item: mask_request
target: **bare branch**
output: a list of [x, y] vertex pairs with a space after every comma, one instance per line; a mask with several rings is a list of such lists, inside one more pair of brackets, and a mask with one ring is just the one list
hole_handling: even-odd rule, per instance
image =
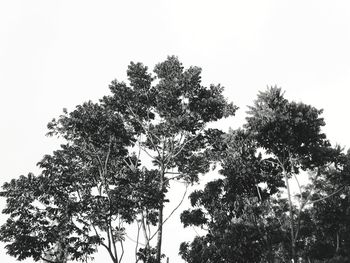
[[139, 148], [143, 150], [151, 159], [155, 160], [159, 163], [160, 163], [158, 159], [150, 154], [146, 149], [146, 148], [141, 146], [140, 144], [139, 147]]
[[137, 225], [138, 229], [137, 232], [137, 236], [135, 250], [135, 261], [136, 263], [138, 262], [137, 255], [139, 242], [139, 238], [141, 226], [141, 223], [137, 221]]
[[169, 178], [164, 181], [163, 184], [164, 185], [168, 182], [175, 179], [180, 179], [185, 176], [183, 175], [185, 174], [180, 174], [180, 175]]
[[135, 240], [132, 238], [127, 234], [124, 235], [131, 241], [137, 244], [137, 248], [139, 244], [143, 246], [145, 246], [147, 245], [143, 243], [138, 240]]
[[315, 200], [314, 200], [309, 203], [313, 204], [317, 202], [322, 201], [338, 193], [343, 190], [344, 190], [345, 187], [344, 186], [342, 187], [331, 194], [322, 198]]
[[[171, 217], [176, 210], [180, 207], [184, 200], [187, 193], [188, 187], [188, 185], [186, 185], [186, 188], [181, 200], [178, 205], [174, 208], [167, 218], [162, 222], [162, 225], [164, 225], [167, 220]], [[152, 240], [158, 232], [158, 229], [152, 236], [149, 240]]]
[[150, 239], [147, 233], [146, 225], [144, 219], [145, 219], [143, 214], [142, 212], [141, 218], [141, 222], [144, 234], [144, 239], [145, 237], [146, 245], [144, 246], [148, 246]]
[[260, 189], [258, 185], [255, 185], [257, 190], [260, 201], [262, 201], [262, 197], [260, 191]]
[[178, 205], [174, 208], [167, 218], [163, 221], [163, 224], [171, 217], [176, 210], [180, 207], [184, 200], [188, 190], [188, 185], [186, 185], [186, 188], [181, 200]]
[[122, 259], [124, 255], [124, 249], [123, 242], [121, 239], [120, 243], [121, 247], [121, 251], [122, 251], [120, 256], [119, 263], [121, 263]]

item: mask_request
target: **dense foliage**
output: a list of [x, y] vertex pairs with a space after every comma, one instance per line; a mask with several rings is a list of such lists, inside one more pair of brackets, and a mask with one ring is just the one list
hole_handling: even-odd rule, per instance
[[[185, 69], [176, 57], [168, 57], [165, 61], [156, 65], [154, 69], [154, 76], [142, 63], [130, 63], [127, 72], [129, 83], [113, 80], [110, 86], [111, 94], [104, 97], [97, 103], [88, 102], [78, 106], [71, 112], [64, 110], [63, 115], [48, 124], [49, 135], [63, 137], [67, 143], [51, 155], [46, 155], [39, 164], [43, 172], [36, 178], [38, 184], [27, 184], [20, 189], [18, 185], [19, 181], [14, 179], [10, 184], [5, 184], [1, 195], [6, 197], [9, 205], [3, 212], [10, 215], [10, 219], [2, 227], [0, 235], [1, 240], [9, 243], [7, 247], [9, 253], [19, 259], [32, 256], [34, 260], [61, 261], [68, 259], [79, 259], [84, 260], [101, 245], [106, 248], [113, 262], [121, 262], [124, 253], [125, 225], [135, 223], [146, 239], [142, 248], [137, 234], [136, 261], [159, 262], [165, 256], [161, 253], [163, 224], [168, 220], [163, 214], [163, 208], [167, 200], [166, 196], [171, 180], [180, 180], [188, 184], [198, 181], [198, 175], [206, 173], [210, 165], [205, 150], [210, 148], [209, 143], [218, 131], [206, 127], [208, 123], [233, 115], [237, 108], [225, 99], [222, 93], [224, 88], [219, 85], [211, 85], [207, 87], [201, 85], [201, 69], [197, 67]], [[26, 225], [27, 231], [14, 231], [18, 226], [22, 227], [22, 221], [29, 221], [33, 215], [43, 217], [44, 223], [33, 229]], [[46, 225], [58, 227], [58, 233], [49, 240]], [[30, 194], [30, 198], [23, 204], [15, 203]], [[153, 248], [152, 243], [155, 236], [158, 236]], [[59, 228], [63, 223], [68, 229]], [[20, 241], [25, 239], [30, 240], [24, 244]], [[24, 204], [26, 210], [21, 209]]]
[[[205, 236], [198, 236], [191, 242], [182, 243], [180, 249], [181, 256], [187, 262], [283, 262], [303, 260], [307, 262], [347, 262], [349, 258], [349, 228], [350, 224], [349, 181], [349, 154], [344, 154], [339, 147], [332, 147], [320, 129], [326, 124], [319, 116], [322, 112], [308, 105], [287, 101], [279, 88], [269, 88], [266, 92], [261, 92], [248, 113], [247, 122], [242, 129], [231, 131], [222, 137], [220, 154], [213, 152], [212, 157], [221, 164], [221, 178], [208, 183], [203, 190], [193, 192], [190, 197], [193, 208], [182, 212], [181, 219], [185, 226], [199, 226], [208, 231]], [[294, 178], [300, 193], [293, 198], [289, 183]], [[309, 176], [310, 185], [303, 187], [299, 184], [298, 177]]]
[[[234, 115], [237, 108], [223, 96], [223, 87], [217, 84], [206, 87], [201, 84], [201, 69], [195, 66], [185, 69], [177, 57], [168, 57], [165, 61], [156, 65], [152, 74], [142, 63], [131, 63], [127, 69], [128, 83], [112, 80], [110, 93], [95, 103], [90, 101], [79, 105], [71, 112], [64, 110], [62, 115], [48, 123], [49, 135], [65, 139], [61, 147], [38, 162], [41, 174], [22, 176], [4, 184], [0, 195], [8, 201], [3, 212], [9, 216], [0, 229], [0, 240], [6, 243], [7, 252], [19, 260], [30, 258], [52, 263], [72, 260], [89, 261], [100, 246], [106, 249], [113, 263], [122, 263], [128, 227], [133, 226], [137, 229], [135, 252], [135, 262], [158, 263], [166, 260], [162, 252], [163, 226], [171, 215], [164, 215], [164, 206], [169, 202], [167, 193], [173, 180], [181, 181], [187, 186], [201, 181], [199, 175], [208, 173], [212, 167], [219, 174], [218, 178], [207, 183], [202, 190], [196, 190], [190, 194], [191, 208], [180, 214], [184, 227], [201, 227], [205, 234], [196, 236], [193, 241], [181, 243], [180, 254], [185, 261], [191, 263], [249, 262], [253, 263], [302, 261], [309, 262], [348, 262], [350, 257], [350, 152], [346, 154], [339, 146], [332, 146], [322, 131], [325, 122], [321, 116], [322, 111], [306, 104], [287, 101], [280, 88], [272, 87], [260, 93], [248, 112], [246, 123], [239, 129], [226, 132], [213, 128], [213, 122]], [[292, 179], [300, 192], [293, 197], [290, 185]], [[309, 177], [308, 184], [303, 186], [298, 183], [300, 177]], [[140, 242], [140, 236], [144, 236], [144, 242]]]

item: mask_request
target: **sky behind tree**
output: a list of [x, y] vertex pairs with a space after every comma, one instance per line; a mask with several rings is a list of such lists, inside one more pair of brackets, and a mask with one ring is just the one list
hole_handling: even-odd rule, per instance
[[[259, 90], [264, 90], [267, 85], [277, 85], [286, 91], [286, 99], [300, 101], [324, 109], [325, 131], [332, 143], [339, 143], [344, 146], [350, 146], [350, 126], [347, 122], [350, 80], [350, 3], [346, 1], [301, 0], [291, 1], [205, 1], [201, 0], [99, 1], [37, 1], [13, 0], [0, 2], [0, 107], [1, 183], [29, 172], [38, 172], [36, 164], [44, 154], [49, 153], [57, 147], [59, 141], [45, 137], [47, 123], [62, 112], [63, 107], [73, 110], [74, 106], [90, 99], [94, 101], [109, 93], [108, 85], [113, 79], [126, 80], [126, 68], [130, 61], [141, 62], [153, 69], [154, 65], [170, 55], [177, 55], [186, 68], [194, 64], [203, 68], [203, 84], [220, 83], [225, 87], [225, 95], [241, 108], [236, 116], [219, 124], [224, 129], [240, 126], [244, 121], [246, 105], [251, 105]], [[165, 228], [164, 251], [173, 262], [179, 262], [177, 257], [179, 243], [195, 233], [185, 229], [181, 235], [177, 214]], [[0, 262], [15, 262], [14, 258], [5, 255], [5, 249], [0, 249]], [[6, 218], [1, 215], [0, 223]], [[103, 260], [103, 254], [96, 259]], [[4, 207], [3, 199], [0, 208]]]

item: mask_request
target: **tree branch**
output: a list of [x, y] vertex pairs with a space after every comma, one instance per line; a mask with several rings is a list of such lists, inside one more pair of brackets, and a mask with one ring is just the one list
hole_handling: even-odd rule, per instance
[[118, 262], [119, 262], [118, 257], [117, 251], [116, 244], [115, 245], [116, 241], [113, 233], [111, 222], [109, 220], [108, 225], [108, 230], [106, 231], [110, 232], [112, 244], [115, 257]]
[[160, 157], [160, 153], [158, 149], [154, 143], [152, 136], [155, 136], [159, 141], [160, 139], [160, 138], [154, 134], [149, 131], [149, 129], [146, 129], [144, 126], [143, 122], [139, 120], [139, 119], [130, 106], [131, 105], [128, 105], [128, 109], [129, 109], [133, 116], [139, 124], [140, 124], [146, 135], [150, 140], [153, 147], [156, 152], [157, 150], [157, 152]]
[[180, 146], [180, 149], [175, 153], [171, 155], [170, 155], [166, 157], [170, 159], [169, 160], [173, 158], [174, 158], [180, 154], [187, 144], [193, 141], [198, 138], [198, 137], [204, 129], [204, 127], [202, 127], [197, 134], [197, 135], [192, 138], [188, 140], [183, 142], [182, 146]]
[[107, 167], [109, 159], [109, 158], [111, 151], [111, 146], [112, 142], [111, 137], [110, 135], [108, 148], [107, 155], [105, 161], [104, 168], [104, 172], [106, 175], [107, 171]]
[[[181, 205], [182, 204], [187, 193], [188, 187], [188, 185], [186, 185], [186, 188], [181, 200], [178, 205], [174, 208], [167, 218], [162, 222], [162, 225], [166, 224], [165, 223], [173, 214]], [[158, 232], [158, 229], [152, 236], [149, 240], [152, 240], [154, 237]]]
[[122, 259], [124, 255], [124, 249], [123, 242], [124, 241], [120, 240], [121, 250], [122, 251], [120, 256], [119, 263], [121, 263]]
[[314, 200], [309, 203], [313, 204], [317, 202], [322, 201], [338, 193], [343, 190], [344, 190], [345, 186], [342, 186], [342, 187], [331, 194], [322, 198], [315, 200]]
[[46, 262], [51, 263], [56, 263], [56, 261], [53, 261], [45, 258], [41, 256], [39, 257]]

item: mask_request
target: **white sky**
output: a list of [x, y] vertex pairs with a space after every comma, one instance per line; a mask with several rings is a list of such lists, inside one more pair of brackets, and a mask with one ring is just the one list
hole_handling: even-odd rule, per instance
[[[253, 1], [157, 0], [101, 1], [1, 0], [0, 5], [0, 143], [0, 184], [30, 171], [37, 171], [35, 165], [44, 155], [57, 147], [57, 141], [45, 137], [47, 122], [61, 113], [63, 107], [71, 108], [89, 99], [95, 100], [108, 93], [108, 84], [112, 79], [126, 80], [126, 69], [129, 61], [142, 62], [151, 68], [169, 55], [177, 55], [186, 67], [196, 65], [203, 68], [203, 80], [205, 84], [220, 83], [226, 87], [225, 95], [241, 107], [237, 117], [222, 123], [223, 127], [242, 125], [246, 105], [251, 104], [259, 90], [264, 90], [267, 85], [277, 85], [285, 89], [287, 99], [302, 101], [324, 109], [327, 126], [325, 130], [332, 142], [350, 146], [348, 115], [348, 89], [350, 85], [350, 1], [299, 0]], [[194, 233], [190, 230], [183, 231], [177, 217], [165, 227], [164, 251], [170, 258], [170, 262], [181, 262], [177, 257], [179, 243]], [[0, 262], [16, 262], [0, 249]], [[95, 262], [109, 261], [102, 253]], [[6, 218], [1, 215], [0, 223]], [[1, 210], [5, 203], [1, 200]], [[174, 198], [182, 194], [175, 193]]]

